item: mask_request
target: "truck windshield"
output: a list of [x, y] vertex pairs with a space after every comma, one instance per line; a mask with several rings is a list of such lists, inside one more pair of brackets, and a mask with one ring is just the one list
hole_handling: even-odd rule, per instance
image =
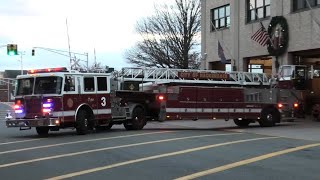
[[17, 84], [17, 90], [16, 95], [31, 95], [33, 91], [34, 78], [28, 78], [24, 79], [18, 79]]
[[[22, 95], [41, 94], [59, 94], [61, 93], [62, 81], [62, 77], [35, 77], [37, 78], [33, 78], [19, 79], [17, 83], [17, 91], [16, 95]], [[33, 91], [34, 88], [34, 93]]]
[[35, 87], [34, 94], [59, 94], [61, 93], [62, 81], [62, 77], [37, 77], [35, 83]]

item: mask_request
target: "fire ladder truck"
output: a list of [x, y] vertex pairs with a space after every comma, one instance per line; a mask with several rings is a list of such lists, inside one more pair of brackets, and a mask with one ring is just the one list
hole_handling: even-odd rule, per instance
[[127, 130], [138, 130], [143, 128], [149, 120], [159, 121], [185, 119], [197, 120], [202, 119], [232, 119], [239, 126], [247, 126], [251, 123], [257, 121], [263, 126], [273, 126], [283, 118], [294, 118], [294, 108], [298, 107], [298, 99], [296, 95], [289, 98], [283, 99], [283, 95], [295, 94], [292, 89], [282, 88], [268, 78], [265, 73], [232, 72], [205, 70], [172, 69], [150, 68], [124, 68], [120, 71], [109, 73], [104, 71], [96, 72], [81, 72], [64, 68], [53, 68], [33, 70], [29, 71], [27, 75], [21, 75], [17, 77], [17, 84], [15, 92], [14, 114], [6, 117], [6, 127], [19, 127], [21, 131], [35, 127], [38, 135], [47, 135], [49, 131], [57, 131], [64, 128], [75, 128], [78, 134], [86, 134], [89, 130], [98, 129], [109, 129], [116, 124], [123, 124]]

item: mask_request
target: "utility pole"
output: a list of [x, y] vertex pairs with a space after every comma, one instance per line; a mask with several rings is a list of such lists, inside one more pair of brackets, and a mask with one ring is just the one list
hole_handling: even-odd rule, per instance
[[66, 17], [66, 27], [67, 31], [68, 45], [69, 51], [70, 65], [71, 70], [72, 68], [71, 69], [72, 66], [72, 62], [71, 53], [70, 40], [68, 26], [68, 22]]

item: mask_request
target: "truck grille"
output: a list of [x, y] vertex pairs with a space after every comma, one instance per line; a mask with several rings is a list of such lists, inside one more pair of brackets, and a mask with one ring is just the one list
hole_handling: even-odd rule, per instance
[[36, 116], [40, 116], [42, 115], [41, 108], [41, 97], [31, 96], [33, 97], [29, 97], [25, 99], [25, 110], [26, 114], [25, 118], [34, 118]]

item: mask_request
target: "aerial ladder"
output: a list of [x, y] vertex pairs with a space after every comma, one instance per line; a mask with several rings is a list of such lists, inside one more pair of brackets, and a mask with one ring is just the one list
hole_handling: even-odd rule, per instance
[[184, 69], [179, 69], [157, 68], [123, 68], [122, 70], [115, 73], [113, 77], [122, 78], [122, 82], [128, 81], [137, 82], [151, 82], [156, 84], [173, 83], [188, 83], [205, 84], [228, 85], [234, 85], [243, 86], [247, 85], [254, 86], [270, 86], [271, 82], [266, 73], [262, 73], [242, 72], [232, 71], [232, 72], [212, 70], [206, 70]]

